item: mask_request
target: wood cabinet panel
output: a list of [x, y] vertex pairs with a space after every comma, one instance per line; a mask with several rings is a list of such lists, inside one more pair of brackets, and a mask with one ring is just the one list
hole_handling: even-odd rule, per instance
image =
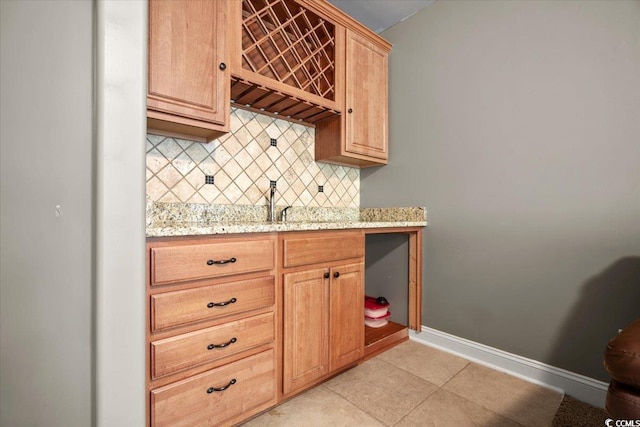
[[255, 316], [240, 320], [226, 323], [222, 325], [203, 329], [169, 338], [151, 342], [151, 356], [152, 378], [156, 378], [170, 374], [195, 366], [233, 355], [265, 343], [273, 342], [275, 335], [274, 313], [267, 314]]
[[364, 356], [364, 351], [364, 262], [332, 267], [330, 273], [331, 277], [329, 294], [330, 298], [329, 306], [330, 314], [330, 372], [355, 362]]
[[325, 233], [323, 237], [313, 236], [287, 237], [283, 239], [283, 264], [285, 268], [322, 263], [327, 263], [347, 259], [358, 258], [364, 256], [364, 234], [335, 234]]
[[147, 239], [147, 309], [149, 324], [146, 341], [147, 363], [147, 410], [149, 426], [235, 425], [276, 403], [279, 391], [276, 376], [280, 375], [280, 348], [276, 342], [280, 333], [277, 310], [279, 290], [276, 286], [276, 235], [253, 235], [193, 236]]
[[190, 280], [231, 275], [272, 269], [275, 265], [275, 253], [274, 242], [269, 240], [256, 241], [245, 240], [236, 242], [222, 242], [218, 243], [160, 247], [151, 249], [151, 284], [156, 285], [172, 283], [180, 281]]
[[[285, 268], [283, 276], [284, 295], [283, 362], [283, 391], [285, 395], [297, 392], [361, 359], [364, 355], [364, 238], [362, 234], [331, 232], [318, 232], [283, 237], [284, 254], [283, 261]], [[300, 271], [300, 265], [315, 264], [317, 266]], [[297, 267], [288, 272], [286, 267]], [[347, 264], [345, 260], [358, 260]]]
[[332, 17], [324, 13], [334, 8], [326, 2], [303, 2], [295, 0], [239, 0], [230, 2], [230, 15], [233, 26], [229, 34], [232, 79], [231, 98], [239, 107], [275, 113], [282, 117], [312, 123], [338, 113], [344, 95], [343, 80], [336, 77], [343, 74], [344, 44], [344, 27], [334, 24]]
[[[275, 363], [273, 349], [224, 366], [154, 390], [150, 391], [151, 411], [151, 423], [155, 426], [167, 426], [174, 427], [228, 425], [244, 413], [256, 412], [259, 407], [267, 407], [275, 403], [276, 392], [275, 383]], [[213, 390], [227, 387], [222, 391]]]
[[389, 47], [373, 42], [370, 37], [365, 37], [360, 31], [346, 30], [345, 65], [345, 101], [341, 115], [327, 118], [316, 124], [316, 139], [315, 152], [316, 160], [344, 165], [362, 167], [377, 166], [388, 163], [388, 59]]
[[283, 392], [287, 394], [305, 386], [314, 380], [323, 377], [328, 371], [327, 343], [328, 331], [328, 282], [324, 276], [328, 269], [315, 269], [296, 273], [289, 273], [284, 275], [284, 343]]
[[227, 1], [189, 0], [149, 0], [148, 89], [147, 103], [149, 130], [163, 133], [190, 136], [207, 140], [228, 131], [230, 74], [226, 65], [226, 53]]
[[346, 69], [346, 104], [347, 110], [345, 127], [346, 131], [345, 150], [350, 153], [386, 160], [388, 156], [388, 131], [387, 126], [388, 94], [388, 54], [365, 38], [352, 31], [347, 31], [347, 39], [346, 50], [348, 59]]
[[274, 278], [270, 276], [261, 278], [220, 284], [185, 290], [181, 290], [151, 295], [151, 323], [152, 331], [158, 331], [195, 322], [227, 316], [275, 305], [275, 287]]
[[[150, 425], [234, 425], [286, 399], [379, 352], [407, 339], [406, 329], [391, 331], [391, 336], [381, 335], [366, 347], [364, 335], [364, 233], [402, 232], [410, 235], [409, 263], [410, 303], [414, 314], [421, 311], [417, 296], [421, 287], [421, 244], [421, 228], [387, 229], [325, 231], [197, 237], [149, 238], [147, 245], [148, 272], [147, 291], [150, 327], [147, 333], [147, 411]], [[180, 266], [198, 257], [195, 271], [212, 249], [218, 255], [229, 256], [228, 250], [238, 249], [252, 252], [256, 259], [234, 275], [214, 276], [202, 279], [199, 273], [186, 273]], [[242, 382], [256, 389], [257, 396], [235, 388], [241, 377], [227, 375], [229, 368], [238, 366], [249, 371]], [[152, 287], [152, 274], [158, 263], [174, 265], [159, 276], [170, 282]], [[236, 342], [220, 349], [207, 350], [208, 344], [225, 344], [235, 337]], [[205, 393], [210, 387], [223, 388], [234, 378], [237, 382], [224, 391]], [[210, 302], [227, 302], [234, 298], [238, 301], [219, 307], [207, 307]], [[267, 367], [255, 357], [268, 353], [270, 358]], [[259, 254], [270, 261], [262, 265]], [[233, 398], [225, 398], [230, 393], [236, 393]]]

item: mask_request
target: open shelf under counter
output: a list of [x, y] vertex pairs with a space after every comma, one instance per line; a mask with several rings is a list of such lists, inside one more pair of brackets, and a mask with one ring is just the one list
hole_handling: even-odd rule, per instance
[[422, 251], [423, 227], [390, 227], [386, 228], [368, 229], [363, 230], [366, 235], [378, 235], [385, 234], [406, 235], [408, 244], [407, 263], [408, 280], [406, 284], [407, 288], [407, 314], [408, 326], [390, 321], [384, 326], [379, 328], [365, 327], [365, 347], [363, 360], [367, 360], [409, 339], [409, 328], [420, 332], [422, 321]]
[[374, 356], [383, 352], [396, 345], [408, 340], [408, 327], [394, 322], [388, 322], [387, 325], [377, 328], [365, 326], [365, 353], [364, 360], [367, 360]]

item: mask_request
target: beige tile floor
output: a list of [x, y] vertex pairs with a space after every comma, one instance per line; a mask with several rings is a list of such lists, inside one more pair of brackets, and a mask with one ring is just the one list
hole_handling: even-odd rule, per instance
[[413, 341], [408, 341], [294, 398], [246, 423], [246, 427], [276, 426], [339, 427], [397, 426], [402, 427], [425, 426], [505, 426], [550, 426], [563, 396], [554, 391], [544, 388]]

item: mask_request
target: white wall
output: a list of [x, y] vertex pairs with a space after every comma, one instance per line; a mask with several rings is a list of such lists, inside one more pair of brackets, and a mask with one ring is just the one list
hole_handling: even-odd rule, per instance
[[145, 196], [146, 75], [147, 63], [147, 1], [130, 1], [110, 0], [97, 2], [97, 33], [96, 38], [97, 66], [96, 103], [97, 111], [96, 134], [97, 151], [96, 160], [96, 296], [95, 300], [96, 338], [96, 425], [105, 427], [118, 426], [141, 426], [145, 424], [145, 294]]

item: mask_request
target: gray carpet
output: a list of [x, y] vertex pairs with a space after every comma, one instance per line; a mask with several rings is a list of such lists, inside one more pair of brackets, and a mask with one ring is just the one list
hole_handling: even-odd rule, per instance
[[595, 407], [566, 395], [565, 395], [552, 423], [552, 427], [601, 427], [605, 426], [605, 420], [610, 417], [604, 409]]

